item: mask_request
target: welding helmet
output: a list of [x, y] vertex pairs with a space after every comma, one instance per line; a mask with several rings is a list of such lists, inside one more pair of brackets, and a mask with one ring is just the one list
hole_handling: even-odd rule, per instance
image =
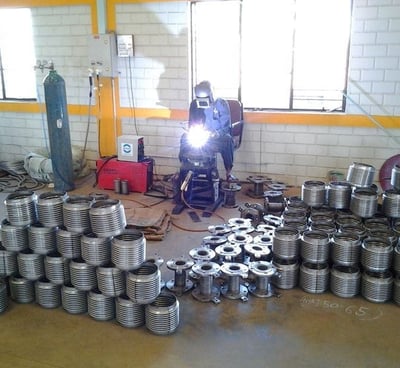
[[210, 105], [214, 102], [212, 89], [211, 84], [209, 81], [203, 81], [196, 85], [194, 89], [196, 102], [197, 102], [197, 106], [198, 108], [202, 108], [204, 109], [210, 107]]

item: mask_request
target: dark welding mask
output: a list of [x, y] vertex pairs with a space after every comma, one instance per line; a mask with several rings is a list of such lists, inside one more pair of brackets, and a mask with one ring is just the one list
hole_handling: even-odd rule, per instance
[[213, 102], [213, 97], [212, 88], [210, 82], [206, 81], [201, 82], [195, 86], [195, 97], [196, 103], [198, 108], [203, 109], [209, 108], [210, 106]]

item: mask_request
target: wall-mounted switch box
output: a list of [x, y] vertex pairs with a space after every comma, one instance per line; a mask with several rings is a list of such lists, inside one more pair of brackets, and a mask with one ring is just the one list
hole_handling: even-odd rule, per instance
[[118, 57], [133, 57], [134, 55], [134, 39], [133, 35], [117, 35], [117, 49]]
[[107, 77], [114, 77], [118, 76], [118, 63], [116, 47], [116, 39], [114, 33], [110, 33], [108, 34], [95, 34], [90, 36], [88, 44], [89, 64], [91, 69], [99, 71], [100, 75]]

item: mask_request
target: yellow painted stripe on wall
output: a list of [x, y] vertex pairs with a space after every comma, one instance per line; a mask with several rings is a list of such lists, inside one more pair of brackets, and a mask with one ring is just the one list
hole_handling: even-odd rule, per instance
[[98, 33], [97, 7], [96, 0], [42, 0], [1, 0], [0, 7], [14, 8], [23, 7], [27, 8], [38, 7], [61, 6], [75, 6], [86, 5], [90, 6], [91, 10], [92, 29], [92, 33]]

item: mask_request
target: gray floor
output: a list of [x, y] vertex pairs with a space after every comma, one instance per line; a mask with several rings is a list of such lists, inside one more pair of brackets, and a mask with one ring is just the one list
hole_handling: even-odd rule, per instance
[[[34, 303], [26, 305], [11, 302], [8, 308], [0, 317], [0, 367], [166, 367], [371, 367], [400, 367], [399, 330], [399, 307], [392, 302], [382, 304], [369, 302], [360, 296], [349, 299], [338, 298], [329, 292], [321, 294], [310, 294], [297, 288], [281, 291], [281, 296], [266, 299], [250, 296], [247, 302], [222, 298], [219, 304], [198, 302], [188, 293], [179, 298], [180, 306], [180, 323], [177, 331], [169, 336], [156, 336], [144, 327], [133, 329], [122, 328], [116, 321], [99, 322], [86, 315], [70, 315], [61, 308], [45, 309]], [[187, 210], [172, 218], [173, 226], [163, 241], [147, 241], [147, 255], [160, 257], [165, 260], [187, 254], [192, 249], [200, 245], [203, 237], [209, 235], [207, 228], [210, 224], [215, 225], [234, 217], [239, 217], [238, 208], [221, 208], [211, 218], [203, 218], [197, 223], [192, 221]], [[106, 194], [123, 200], [125, 208], [145, 205], [172, 210], [173, 206], [171, 201], [155, 204], [158, 200], [135, 193], [128, 196], [118, 196], [107, 190]], [[236, 197], [237, 205], [242, 205], [246, 202], [255, 203], [243, 190]], [[94, 190], [90, 183], [83, 183], [74, 193], [86, 194]], [[164, 281], [172, 278], [173, 274], [164, 264], [161, 268]], [[5, 214], [2, 200], [1, 213], [4, 219]]]

